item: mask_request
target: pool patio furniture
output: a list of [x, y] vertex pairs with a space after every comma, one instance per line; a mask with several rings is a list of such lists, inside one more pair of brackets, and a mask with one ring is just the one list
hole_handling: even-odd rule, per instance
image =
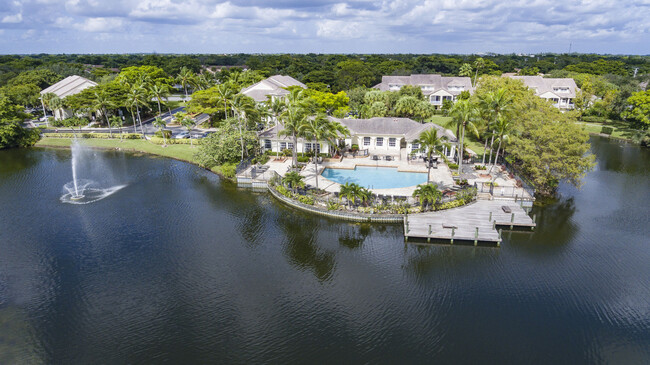
[[371, 158], [371, 160], [375, 161], [379, 161], [380, 159], [378, 155], [372, 155]]

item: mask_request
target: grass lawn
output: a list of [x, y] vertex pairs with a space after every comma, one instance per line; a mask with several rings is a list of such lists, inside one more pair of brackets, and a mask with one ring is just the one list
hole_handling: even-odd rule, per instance
[[632, 129], [627, 125], [623, 122], [619, 121], [612, 121], [611, 123], [603, 124], [604, 123], [577, 122], [582, 125], [587, 132], [593, 134], [600, 134], [603, 126], [608, 126], [613, 128], [612, 137], [630, 140], [639, 132], [633, 129]]
[[[464, 143], [465, 146], [470, 149], [477, 154], [479, 158], [483, 155], [484, 146], [482, 142], [478, 141], [477, 138], [466, 131]], [[450, 122], [452, 117], [438, 116], [434, 116], [427, 119], [427, 122], [431, 122], [435, 124], [439, 125], [445, 128], [446, 124]]]
[[[197, 146], [192, 147], [185, 144], [176, 144], [165, 147], [143, 140], [123, 140], [121, 143], [119, 139], [89, 139], [82, 139], [84, 145], [91, 147], [112, 149], [117, 148], [141, 152], [168, 157], [190, 162], [197, 163], [194, 155], [198, 148]], [[45, 137], [35, 144], [36, 147], [70, 147], [72, 140], [67, 138], [55, 138]]]

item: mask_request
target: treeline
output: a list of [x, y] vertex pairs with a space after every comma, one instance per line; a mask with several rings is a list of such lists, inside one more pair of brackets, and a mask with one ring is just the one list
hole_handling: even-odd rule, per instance
[[382, 75], [408, 75], [414, 73], [437, 73], [445, 75], [458, 75], [464, 63], [474, 64], [480, 57], [484, 62], [482, 73], [498, 75], [505, 72], [518, 72], [522, 74], [547, 73], [556, 70], [602, 75], [633, 76], [636, 70], [637, 75], [650, 74], [650, 56], [621, 56], [589, 54], [575, 54], [503, 55], [499, 54], [475, 55], [460, 55], [374, 54], [370, 55], [314, 54], [238, 54], [222, 55], [210, 54], [176, 55], [143, 54], [63, 55], [39, 54], [35, 55], [10, 55], [0, 56], [0, 87], [23, 71], [38, 69], [48, 69], [64, 75], [84, 73], [88, 76], [98, 78], [129, 66], [158, 66], [170, 75], [176, 75], [183, 66], [194, 72], [199, 72], [203, 66], [246, 66], [253, 70], [259, 70], [266, 75], [281, 74], [289, 75], [305, 83], [318, 83], [328, 87], [335, 92], [351, 89], [355, 86], [371, 86], [379, 82]]

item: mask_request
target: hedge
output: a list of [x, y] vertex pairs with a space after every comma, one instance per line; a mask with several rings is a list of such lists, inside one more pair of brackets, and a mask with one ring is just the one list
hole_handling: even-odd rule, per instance
[[[184, 144], [188, 145], [192, 144], [196, 145], [200, 144], [200, 139], [194, 139], [191, 141], [188, 139], [180, 139], [166, 138], [166, 144], [170, 145], [173, 144]], [[165, 139], [161, 137], [156, 136], [154, 137], [150, 137], [150, 141], [153, 143], [158, 144], [160, 145], [165, 144]]]
[[580, 119], [584, 122], [595, 123], [604, 123], [608, 120], [604, 117], [596, 116], [584, 116]]
[[[43, 137], [56, 138], [72, 138], [101, 139], [120, 139], [120, 133], [113, 133], [112, 137], [107, 133], [43, 133]], [[127, 134], [122, 134], [122, 139], [141, 139], [142, 135], [140, 134], [129, 133]]]
[[601, 133], [604, 134], [611, 135], [614, 129], [613, 127], [607, 126], [603, 126], [601, 129]]

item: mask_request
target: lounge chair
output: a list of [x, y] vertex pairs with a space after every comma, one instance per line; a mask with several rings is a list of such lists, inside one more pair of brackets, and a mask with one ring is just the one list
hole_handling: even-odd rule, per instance
[[384, 156], [384, 160], [387, 161], [392, 161], [393, 159], [393, 157], [389, 155], [385, 155], [387, 156]]
[[371, 160], [375, 161], [379, 161], [380, 160], [379, 156], [375, 155], [372, 155], [371, 158]]

